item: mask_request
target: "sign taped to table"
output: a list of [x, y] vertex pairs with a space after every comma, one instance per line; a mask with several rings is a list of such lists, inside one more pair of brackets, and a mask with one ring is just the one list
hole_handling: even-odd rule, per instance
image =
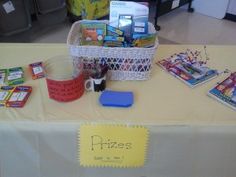
[[145, 127], [141, 126], [112, 125], [99, 124], [99, 125], [90, 124], [86, 124], [81, 126], [79, 132], [79, 157], [80, 165], [86, 167], [116, 167], [121, 168], [136, 167], [140, 167], [144, 165], [146, 156], [146, 151], [148, 140], [148, 131]]

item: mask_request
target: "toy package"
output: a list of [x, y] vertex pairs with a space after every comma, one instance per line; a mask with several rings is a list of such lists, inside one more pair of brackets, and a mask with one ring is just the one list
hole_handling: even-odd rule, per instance
[[133, 33], [133, 19], [132, 15], [119, 15], [118, 28], [123, 31], [124, 31], [124, 36], [128, 39], [126, 40], [131, 40], [131, 37]]
[[13, 91], [15, 88], [16, 87], [10, 86], [4, 86], [0, 87], [0, 107], [6, 106], [7, 101], [11, 95]]
[[236, 110], [236, 72], [234, 72], [227, 78], [222, 82], [218, 84], [212, 89], [208, 92], [208, 95], [216, 99], [222, 103]]
[[185, 83], [191, 87], [194, 87], [200, 84], [202, 84], [216, 77], [218, 74], [217, 70], [210, 69], [210, 68], [206, 66], [206, 62], [203, 62], [200, 58], [200, 52], [198, 51], [192, 52], [194, 51], [188, 50], [186, 52], [175, 54], [168, 58], [157, 62], [157, 64], [165, 70]]
[[111, 41], [120, 42], [124, 42], [124, 37], [108, 36], [105, 36], [104, 41]]
[[107, 25], [106, 28], [107, 31], [106, 35], [110, 36], [114, 36], [118, 37], [119, 36], [123, 36], [124, 34], [125, 33], [121, 30], [117, 28], [113, 27], [109, 25]]
[[35, 63], [29, 64], [29, 68], [32, 76], [32, 79], [35, 79], [33, 80], [45, 77], [43, 69], [43, 65], [42, 62], [39, 62]]
[[108, 41], [104, 41], [103, 46], [106, 47], [125, 47], [126, 46], [125, 43], [117, 41], [112, 41], [106, 40]]
[[3, 85], [4, 84], [6, 79], [7, 71], [6, 69], [0, 69], [0, 84]]
[[21, 67], [14, 67], [16, 68], [11, 68], [7, 70], [7, 81], [8, 85], [15, 85], [24, 83], [24, 75], [23, 68]]
[[85, 22], [81, 24], [81, 32], [82, 34], [81, 45], [91, 45], [102, 46], [103, 44], [104, 37], [106, 33], [106, 24], [101, 22], [96, 22], [97, 21], [93, 22]]
[[26, 102], [32, 91], [32, 87], [30, 86], [17, 86], [13, 91], [6, 103], [6, 106], [9, 107], [19, 108], [24, 106]]
[[125, 36], [129, 37], [133, 34], [147, 34], [148, 32], [148, 22], [149, 10], [148, 3], [144, 2], [140, 2], [122, 1], [111, 1], [110, 4], [110, 18], [109, 16], [110, 25], [114, 27], [117, 27], [125, 32]]
[[155, 45], [156, 35], [156, 34], [137, 34], [133, 35], [132, 47], [144, 47], [148, 48], [149, 47], [153, 47]]

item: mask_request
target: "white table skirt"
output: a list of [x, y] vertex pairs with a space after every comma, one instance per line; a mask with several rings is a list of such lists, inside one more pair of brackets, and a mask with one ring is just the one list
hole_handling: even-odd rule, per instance
[[147, 159], [144, 167], [140, 168], [131, 168], [127, 169], [121, 168], [85, 168], [80, 166], [78, 161], [77, 133], [80, 126], [78, 123], [43, 123], [21, 122], [7, 123], [2, 122], [0, 125], [0, 176], [3, 177], [111, 177], [109, 176], [118, 177], [122, 176], [125, 177], [235, 177], [236, 173], [236, 126], [147, 126], [150, 131], [150, 138]]

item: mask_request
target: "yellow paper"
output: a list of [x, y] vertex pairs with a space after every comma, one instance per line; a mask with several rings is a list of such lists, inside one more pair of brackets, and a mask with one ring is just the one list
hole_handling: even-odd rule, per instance
[[144, 165], [146, 153], [146, 149], [148, 140], [148, 131], [145, 127], [139, 126], [112, 125], [111, 125], [83, 125], [80, 127], [79, 138], [79, 155], [80, 165], [87, 167], [118, 167], [122, 168], [133, 167], [140, 167]]

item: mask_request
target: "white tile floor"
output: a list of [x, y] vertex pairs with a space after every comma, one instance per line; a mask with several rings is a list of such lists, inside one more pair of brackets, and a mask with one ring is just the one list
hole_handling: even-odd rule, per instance
[[[161, 30], [159, 32], [160, 43], [167, 44], [177, 43], [182, 44], [205, 44], [228, 45], [236, 45], [236, 22], [225, 20], [221, 20], [210, 17], [197, 13], [188, 13], [186, 9], [177, 9], [168, 14], [161, 16], [158, 20], [158, 24], [161, 26]], [[45, 32], [35, 39], [33, 42], [38, 43], [62, 43], [66, 42], [66, 38], [72, 23], [66, 22], [55, 26]], [[154, 21], [152, 17], [151, 16], [151, 20]]]
[[174, 11], [159, 18], [159, 22], [161, 29], [159, 33], [159, 36], [171, 41], [182, 44], [213, 44], [232, 45], [236, 45], [236, 22], [225, 20], [221, 20], [211, 17], [199, 14], [200, 13], [189, 13], [183, 9], [178, 9]]

